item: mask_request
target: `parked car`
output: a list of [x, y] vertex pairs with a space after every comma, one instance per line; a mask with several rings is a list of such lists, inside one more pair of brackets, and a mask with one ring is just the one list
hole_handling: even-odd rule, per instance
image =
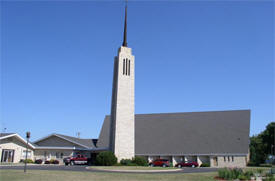
[[154, 161], [149, 163], [149, 166], [154, 166], [152, 167], [156, 166], [169, 167], [170, 163], [167, 159], [158, 159], [154, 160]]
[[198, 167], [198, 163], [193, 161], [189, 161], [191, 162], [181, 162], [176, 164], [175, 167], [180, 167], [178, 168], [185, 167], [194, 167], [192, 168], [197, 167]]
[[77, 155], [74, 157], [68, 157], [63, 159], [63, 161], [65, 164], [66, 165], [70, 165], [68, 164], [72, 165], [85, 164], [89, 163], [88, 162], [88, 158], [83, 155], [77, 154], [79, 155]]

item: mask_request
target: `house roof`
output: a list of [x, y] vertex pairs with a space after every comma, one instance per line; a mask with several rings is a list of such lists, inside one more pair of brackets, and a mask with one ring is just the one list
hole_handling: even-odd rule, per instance
[[[70, 136], [59, 134], [54, 133], [50, 135], [49, 135], [38, 140], [33, 143], [37, 145], [37, 143], [41, 141], [49, 138], [53, 136], [56, 136], [60, 138], [70, 142], [78, 145], [83, 147], [87, 149], [91, 149], [96, 148], [94, 144], [93, 139], [86, 139], [78, 138]], [[50, 147], [53, 145], [47, 145]]]
[[[5, 140], [3, 139], [14, 137], [21, 141], [22, 142], [26, 144], [27, 144], [27, 141], [19, 135], [16, 133], [0, 133], [0, 140]], [[32, 144], [33, 143], [28, 142], [28, 146], [32, 148], [33, 149], [36, 147]]]
[[14, 133], [0, 133], [0, 138], [6, 136], [16, 134]]
[[[148, 114], [135, 114], [135, 154], [138, 155], [215, 155], [231, 154], [238, 155], [243, 155], [248, 153], [249, 143], [250, 119], [250, 110], [238, 110], [234, 111], [222, 111], [200, 112], [174, 113]], [[103, 124], [97, 145], [98, 147], [109, 147], [110, 120], [110, 116], [106, 116]]]
[[84, 145], [89, 148], [95, 148], [95, 146], [93, 140], [94, 139], [85, 139], [73, 137], [59, 134], [55, 134], [58, 135], [67, 139], [73, 141], [82, 145]]

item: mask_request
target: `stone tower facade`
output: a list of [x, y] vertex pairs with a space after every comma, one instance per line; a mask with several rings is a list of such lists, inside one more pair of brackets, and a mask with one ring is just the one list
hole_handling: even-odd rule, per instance
[[112, 93], [111, 116], [111, 129], [110, 148], [114, 153], [117, 157], [119, 162], [122, 159], [130, 159], [135, 156], [135, 126], [135, 109], [134, 111], [135, 103], [134, 105], [135, 99], [134, 89], [135, 87], [135, 60], [132, 54], [132, 49], [127, 46], [127, 6], [126, 4], [125, 13], [124, 38], [123, 45], [119, 48], [118, 53], [114, 60], [114, 65], [113, 86]]

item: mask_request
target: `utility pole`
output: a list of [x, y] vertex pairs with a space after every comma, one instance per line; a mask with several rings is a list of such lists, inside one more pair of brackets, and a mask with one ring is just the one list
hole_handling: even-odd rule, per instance
[[30, 132], [26, 132], [27, 144], [26, 146], [25, 159], [24, 171], [26, 174], [27, 165], [27, 161], [28, 149], [28, 145], [30, 136]]

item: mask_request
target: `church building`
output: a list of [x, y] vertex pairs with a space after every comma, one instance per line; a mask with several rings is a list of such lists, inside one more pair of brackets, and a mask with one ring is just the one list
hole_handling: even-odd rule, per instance
[[105, 118], [97, 144], [97, 148], [108, 149], [114, 152], [119, 161], [124, 158], [130, 159], [135, 156], [142, 156], [151, 161], [157, 158], [164, 158], [168, 159], [174, 164], [180, 161], [196, 161], [200, 164], [207, 163], [214, 167], [235, 166], [245, 166], [248, 161], [249, 139], [250, 117], [250, 110], [222, 111], [178, 113], [142, 114], [135, 114], [134, 108], [135, 106], [134, 88], [135, 80], [135, 62], [132, 50], [127, 44], [127, 4], [125, 8], [124, 37], [122, 45], [118, 50], [118, 54], [114, 60], [113, 85], [112, 94], [111, 115]]
[[[186, 161], [196, 161], [200, 165], [207, 162], [212, 167], [245, 167], [249, 159], [250, 110], [207, 111], [203, 112], [189, 112], [171, 113], [135, 114], [135, 58], [132, 53], [132, 49], [127, 45], [127, 4], [125, 10], [124, 33], [122, 46], [118, 50], [117, 54], [114, 58], [113, 80], [111, 110], [110, 115], [106, 115], [99, 135], [98, 139], [84, 139], [58, 134], [52, 134], [37, 141], [31, 144], [32, 158], [45, 160], [54, 158], [62, 160], [65, 156], [70, 156], [76, 153], [84, 154], [89, 157], [94, 158], [99, 152], [109, 150], [113, 152], [119, 160], [124, 159], [130, 159], [136, 156], [141, 156], [151, 161], [160, 158], [168, 159], [174, 165], [179, 162]], [[10, 146], [11, 137], [5, 135], [0, 139], [5, 140], [5, 145], [1, 143], [0, 148], [3, 149], [2, 153], [3, 160], [13, 160], [9, 155], [24, 153], [19, 144]], [[20, 143], [24, 142], [20, 137]], [[14, 152], [17, 149], [21, 151]], [[18, 156], [18, 159], [22, 157]]]

